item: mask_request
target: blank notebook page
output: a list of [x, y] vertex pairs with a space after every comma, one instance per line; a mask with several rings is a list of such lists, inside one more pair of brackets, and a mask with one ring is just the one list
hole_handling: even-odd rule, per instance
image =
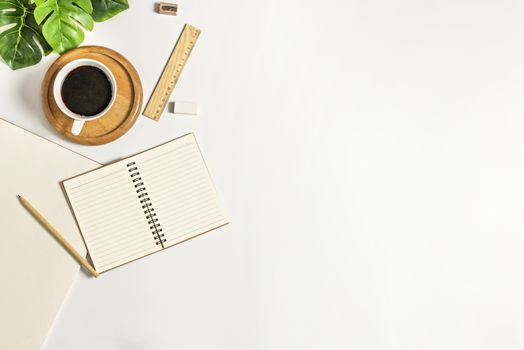
[[160, 250], [211, 230], [227, 223], [227, 219], [204, 161], [193, 134], [190, 134], [150, 150], [64, 182], [65, 188], [91, 257], [97, 271], [102, 272]]
[[0, 160], [2, 188], [0, 190], [0, 327], [0, 350], [30, 350], [41, 349], [56, 317], [71, 287], [77, 278], [80, 266], [69, 254], [49, 233], [21, 204], [16, 196], [20, 194], [28, 199], [83, 257], [86, 253], [85, 246], [60, 184], [62, 180], [100, 166], [101, 165], [0, 119], [0, 137], [1, 143]]

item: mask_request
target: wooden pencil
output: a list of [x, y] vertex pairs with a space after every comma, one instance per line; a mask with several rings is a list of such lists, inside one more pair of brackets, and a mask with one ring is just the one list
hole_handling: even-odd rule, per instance
[[19, 195], [17, 196], [24, 207], [39, 221], [41, 225], [45, 227], [64, 248], [86, 269], [95, 277], [99, 277], [99, 273], [77, 252], [53, 226], [48, 222], [46, 218], [35, 209], [26, 199]]

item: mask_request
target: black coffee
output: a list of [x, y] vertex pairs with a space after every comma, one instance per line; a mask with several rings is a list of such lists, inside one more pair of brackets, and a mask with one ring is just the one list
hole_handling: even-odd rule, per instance
[[61, 90], [62, 100], [69, 110], [79, 115], [86, 116], [91, 116], [99, 114], [109, 105], [113, 93], [111, 84], [106, 74], [101, 69], [91, 66], [82, 66], [75, 69], [68, 74], [63, 82]]

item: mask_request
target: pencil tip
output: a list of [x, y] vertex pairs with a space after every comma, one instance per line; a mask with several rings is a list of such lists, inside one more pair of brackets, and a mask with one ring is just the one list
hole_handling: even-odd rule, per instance
[[19, 195], [17, 195], [17, 198], [21, 198], [21, 196]]

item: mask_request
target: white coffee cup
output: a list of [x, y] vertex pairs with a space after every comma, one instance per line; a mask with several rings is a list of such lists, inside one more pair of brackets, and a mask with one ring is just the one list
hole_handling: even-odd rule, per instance
[[[55, 101], [60, 110], [70, 118], [74, 119], [71, 132], [75, 136], [79, 135], [86, 121], [91, 121], [100, 118], [108, 112], [114, 103], [117, 95], [117, 87], [116, 80], [111, 70], [99, 61], [92, 59], [77, 59], [67, 64], [59, 70], [56, 76], [53, 87], [53, 92]], [[111, 100], [105, 109], [96, 115], [85, 116], [72, 112], [65, 104], [62, 98], [62, 94], [61, 92], [64, 81], [70, 72], [81, 66], [90, 66], [98, 68], [105, 73], [111, 85], [112, 91]]]

